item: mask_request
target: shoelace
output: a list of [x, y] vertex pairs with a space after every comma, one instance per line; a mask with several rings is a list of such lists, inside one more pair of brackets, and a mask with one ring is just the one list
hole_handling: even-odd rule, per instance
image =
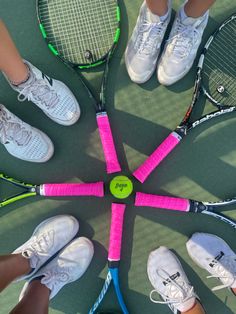
[[[171, 309], [175, 310], [174, 306], [172, 305], [176, 304], [180, 304], [195, 296], [194, 292], [193, 291], [194, 288], [184, 281], [179, 277], [173, 280], [169, 274], [164, 270], [162, 269], [161, 268], [159, 272], [157, 269], [157, 273], [166, 283], [166, 290], [164, 294], [155, 289], [150, 292], [150, 300], [155, 303], [164, 304], [168, 304]], [[153, 293], [156, 293], [161, 294], [162, 298], [163, 296], [164, 301], [156, 300], [153, 297]], [[164, 275], [160, 275], [162, 271]]]
[[19, 146], [24, 146], [28, 144], [31, 138], [31, 136], [32, 132], [25, 129], [26, 128], [19, 123], [14, 121], [11, 121], [11, 117], [5, 110], [1, 108], [0, 111], [0, 142], [5, 145], [8, 141], [14, 143]]
[[59, 98], [55, 91], [51, 90], [50, 88], [44, 80], [35, 80], [34, 82], [26, 86], [20, 91], [18, 96], [18, 100], [22, 102], [26, 100], [26, 99], [30, 101], [37, 102], [41, 108], [42, 109], [53, 109], [56, 105], [58, 102], [58, 98]]
[[212, 263], [215, 264], [212, 269], [213, 270], [215, 274], [206, 277], [209, 278], [217, 278], [221, 280], [221, 281], [225, 281], [225, 284], [217, 286], [211, 289], [214, 291], [229, 287], [233, 284], [236, 279], [236, 258], [233, 256], [224, 256], [223, 261], [224, 264], [221, 264], [219, 261], [210, 259], [211, 258], [206, 259], [208, 260]]
[[48, 233], [43, 234], [39, 237], [34, 239], [27, 247], [22, 253], [22, 257], [23, 256], [28, 259], [33, 258], [32, 263], [35, 265], [31, 265], [34, 269], [37, 265], [38, 260], [39, 262], [39, 254], [42, 258], [42, 256], [48, 256], [48, 252], [49, 252], [54, 243], [54, 233], [53, 231], [49, 231]]
[[[151, 23], [147, 21], [144, 21], [141, 26], [137, 43], [137, 48], [139, 53], [147, 55], [151, 54], [155, 52], [155, 48], [157, 43], [157, 39], [161, 34], [164, 22], [155, 23]], [[144, 36], [145, 33], [147, 33], [147, 36]]]
[[182, 59], [186, 57], [189, 53], [192, 47], [195, 42], [195, 40], [198, 36], [199, 35], [199, 31], [194, 27], [196, 25], [186, 25], [182, 24], [180, 19], [178, 19], [177, 22], [177, 34], [167, 40], [171, 45], [172, 50], [175, 56], [178, 58]]

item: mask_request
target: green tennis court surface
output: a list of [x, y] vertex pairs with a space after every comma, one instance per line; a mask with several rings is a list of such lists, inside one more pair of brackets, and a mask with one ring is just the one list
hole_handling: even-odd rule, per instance
[[[63, 127], [52, 122], [32, 103], [20, 103], [1, 74], [0, 81], [0, 102], [22, 119], [47, 133], [55, 144], [55, 156], [46, 164], [34, 164], [21, 161], [10, 156], [2, 146], [0, 150], [0, 171], [23, 181], [35, 183], [54, 182], [89, 182], [102, 180], [107, 183], [106, 197], [102, 199], [92, 198], [29, 198], [1, 209], [0, 214], [0, 254], [11, 252], [30, 236], [35, 226], [48, 217], [59, 214], [72, 214], [80, 221], [79, 234], [92, 239], [95, 247], [95, 254], [91, 265], [86, 273], [80, 280], [65, 287], [50, 304], [50, 314], [68, 313], [86, 313], [95, 300], [103, 284], [107, 270], [107, 255], [110, 220], [110, 205], [115, 199], [108, 194], [108, 183], [113, 176], [107, 176], [93, 108], [86, 92], [74, 74], [58, 60], [51, 55], [42, 38], [37, 23], [34, 1], [0, 0], [0, 16], [6, 24], [23, 57], [31, 62], [49, 75], [65, 82], [75, 94], [81, 105], [82, 115], [78, 123], [71, 127]], [[150, 251], [161, 245], [167, 246], [176, 253], [209, 314], [228, 314], [236, 313], [236, 299], [226, 288], [213, 293], [210, 289], [217, 284], [217, 279], [206, 279], [207, 273], [196, 266], [189, 258], [185, 246], [186, 240], [196, 231], [213, 233], [223, 238], [236, 251], [235, 231], [225, 224], [205, 215], [184, 214], [155, 209], [134, 208], [131, 197], [127, 202], [123, 236], [122, 260], [120, 268], [120, 282], [127, 306], [131, 314], [171, 313], [167, 306], [154, 304], [149, 299], [149, 293], [152, 288], [146, 273], [146, 263]], [[175, 127], [183, 116], [191, 98], [196, 65], [184, 79], [168, 88], [159, 85], [154, 75], [148, 83], [138, 86], [130, 81], [125, 68], [123, 55], [127, 42], [135, 23], [142, 0], [121, 1], [122, 25], [119, 47], [111, 64], [108, 93], [108, 109], [120, 160], [124, 170], [122, 174], [131, 177], [131, 173]], [[143, 185], [134, 180], [134, 190], [150, 193], [179, 196], [202, 200], [212, 200], [223, 199], [236, 195], [236, 115], [232, 114], [206, 124], [193, 131], [160, 166]], [[234, 1], [217, 0], [211, 11], [211, 17], [203, 39], [203, 43], [216, 26], [236, 9]], [[19, 293], [23, 285], [22, 282], [9, 286], [0, 296], [0, 314], [6, 314], [17, 302]], [[119, 310], [114, 291], [110, 289], [101, 306], [102, 310]], [[101, 69], [94, 69], [92, 73], [85, 74], [93, 86], [99, 86]], [[225, 214], [236, 219], [235, 206], [230, 206]], [[182, 2], [175, 0], [174, 9]]]

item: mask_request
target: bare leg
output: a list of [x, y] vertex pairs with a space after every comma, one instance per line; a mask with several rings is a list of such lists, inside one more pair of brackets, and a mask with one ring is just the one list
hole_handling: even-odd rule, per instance
[[202, 16], [210, 7], [214, 4], [215, 0], [190, 0], [185, 4], [184, 9], [184, 10], [187, 16], [195, 18]]
[[18, 277], [23, 275], [29, 273], [31, 269], [30, 265], [29, 260], [25, 258], [20, 254], [10, 254], [12, 255], [0, 256], [0, 279], [1, 277], [0, 284], [0, 292], [10, 283], [15, 279]]
[[28, 68], [24, 63], [12, 39], [11, 38], [9, 33], [6, 27], [2, 21], [0, 19], [0, 43], [1, 41], [0, 50], [0, 70], [3, 71], [10, 81], [16, 84], [16, 85], [26, 80], [28, 76], [28, 72], [29, 72]]
[[147, 7], [149, 8], [152, 13], [158, 15], [158, 16], [162, 16], [166, 14], [168, 10], [168, 1], [166, 0], [146, 0]]
[[205, 314], [205, 312], [201, 304], [200, 304], [197, 300], [195, 304], [190, 310], [183, 312], [181, 313], [183, 314]]
[[50, 291], [45, 285], [41, 284], [40, 280], [33, 280], [29, 285], [27, 290], [26, 291], [24, 296], [21, 300], [16, 306], [10, 313], [11, 314], [47, 314], [48, 312]]

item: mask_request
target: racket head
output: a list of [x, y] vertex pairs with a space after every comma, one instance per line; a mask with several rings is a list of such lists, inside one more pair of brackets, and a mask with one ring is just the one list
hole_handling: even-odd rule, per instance
[[46, 41], [51, 51], [65, 62], [71, 65], [75, 65], [81, 68], [88, 68], [96, 66], [104, 62], [110, 55], [117, 43], [120, 35], [120, 10], [117, 0], [64, 0], [37, 0], [37, 13], [40, 27], [42, 34]]
[[204, 47], [202, 54], [200, 57], [198, 66], [201, 70], [201, 83], [202, 89], [207, 98], [215, 105], [222, 108], [236, 105], [236, 71], [235, 62], [236, 40], [236, 14], [234, 14], [227, 19], [226, 19], [208, 40]]

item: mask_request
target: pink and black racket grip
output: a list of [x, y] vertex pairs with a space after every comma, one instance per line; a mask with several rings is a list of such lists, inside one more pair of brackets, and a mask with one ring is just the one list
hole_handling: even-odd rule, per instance
[[138, 192], [136, 193], [135, 202], [135, 206], [141, 206], [145, 207], [145, 206], [149, 207], [160, 208], [171, 210], [175, 210], [179, 211], [188, 212], [190, 209], [190, 200], [182, 198], [164, 196], [149, 194]]
[[104, 113], [98, 113], [96, 117], [100, 136], [101, 140], [107, 168], [107, 172], [108, 174], [117, 172], [121, 171], [121, 168], [118, 159], [115, 147], [113, 138], [109, 121], [107, 114], [103, 112]]
[[180, 135], [175, 132], [172, 132], [158, 147], [133, 173], [134, 176], [142, 183], [144, 182], [151, 173], [160, 163], [175, 147], [181, 140], [182, 139]]
[[110, 236], [109, 245], [108, 256], [108, 260], [109, 262], [120, 261], [121, 250], [122, 240], [123, 223], [125, 210], [126, 206], [125, 204], [112, 203], [111, 217]]
[[104, 183], [102, 182], [98, 182], [94, 183], [73, 183], [51, 184], [46, 184], [40, 185], [40, 195], [47, 196], [92, 196], [103, 197], [104, 195]]

